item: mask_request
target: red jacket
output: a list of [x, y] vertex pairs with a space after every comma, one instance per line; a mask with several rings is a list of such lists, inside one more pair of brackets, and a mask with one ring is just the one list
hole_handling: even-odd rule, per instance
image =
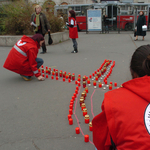
[[17, 73], [23, 75], [27, 76], [31, 76], [35, 75], [36, 77], [40, 76], [40, 73], [38, 73], [37, 63], [35, 59], [37, 58], [38, 50], [38, 43], [31, 39], [31, 38], [24, 35], [14, 46], [9, 53], [7, 58], [3, 66], [5, 68], [9, 70]]
[[107, 150], [111, 147], [111, 143], [110, 136], [111, 136], [114, 143], [115, 143], [116, 147], [117, 150], [146, 150], [150, 149], [150, 77], [148, 76], [143, 76], [145, 77], [136, 78], [134, 79], [124, 83], [122, 88], [117, 89], [106, 93], [104, 99], [102, 106], [102, 112], [94, 118], [92, 122], [93, 124], [93, 141], [98, 150]]
[[74, 24], [73, 23], [74, 27], [69, 27], [69, 37], [73, 39], [79, 38], [78, 37], [78, 33], [76, 20], [72, 17], [68, 19], [71, 20], [69, 21], [69, 25], [71, 25], [71, 22], [72, 20]]

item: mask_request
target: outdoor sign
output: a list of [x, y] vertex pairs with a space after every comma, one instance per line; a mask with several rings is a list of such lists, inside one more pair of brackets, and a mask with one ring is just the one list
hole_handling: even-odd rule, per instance
[[102, 31], [102, 18], [101, 9], [92, 10], [91, 8], [91, 10], [87, 10], [87, 31]]

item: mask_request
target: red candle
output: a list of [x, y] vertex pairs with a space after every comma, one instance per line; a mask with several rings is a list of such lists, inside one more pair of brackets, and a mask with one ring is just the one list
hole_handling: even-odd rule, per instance
[[86, 86], [85, 89], [86, 93], [88, 93], [88, 88]]
[[97, 77], [96, 75], [95, 80], [98, 81], [98, 76]]
[[92, 74], [93, 78], [95, 75], [93, 72]]
[[78, 90], [75, 90], [75, 93], [78, 94]]
[[71, 114], [72, 116], [73, 112], [72, 109], [69, 109], [69, 114]]
[[63, 78], [65, 78], [66, 74], [64, 72], [63, 74]]
[[73, 94], [76, 99], [76, 93]]
[[55, 75], [55, 72], [53, 70], [52, 75]]
[[100, 89], [102, 87], [102, 83], [100, 81], [99, 86]]
[[105, 84], [107, 84], [107, 80], [105, 80]]
[[39, 74], [40, 73], [40, 69], [38, 69]]
[[74, 103], [75, 102], [70, 102], [70, 105], [73, 105]]
[[109, 90], [112, 90], [112, 84], [109, 85]]
[[75, 100], [75, 96], [72, 96], [72, 99]]
[[63, 82], [65, 82], [65, 78], [63, 78]]
[[109, 83], [112, 85], [112, 82]]
[[48, 78], [48, 75], [46, 75], [46, 78]]
[[71, 114], [68, 115], [68, 121], [71, 117]]
[[96, 86], [96, 81], [93, 81], [93, 86]]
[[44, 69], [42, 69], [42, 73], [44, 73]]
[[87, 87], [86, 86], [86, 81], [83, 81], [83, 88]]
[[69, 120], [69, 125], [72, 125], [73, 123], [73, 119], [71, 117]]
[[43, 77], [45, 77], [45, 74], [42, 74]]
[[42, 68], [44, 68], [43, 64], [41, 67]]
[[69, 76], [66, 74], [66, 78], [67, 80]]
[[51, 79], [54, 79], [54, 76], [51, 76]]
[[85, 142], [89, 142], [89, 135], [84, 135], [84, 140]]
[[87, 108], [84, 108], [83, 111], [83, 116], [87, 115]]
[[58, 71], [57, 72], [56, 70], [55, 75], [58, 76]]
[[88, 124], [89, 122], [89, 115], [85, 115], [85, 116], [84, 120], [85, 118], [85, 123]]
[[47, 65], [46, 68], [47, 69], [48, 69]]
[[79, 81], [78, 86], [81, 86], [80, 82]]
[[114, 86], [117, 87], [117, 83], [115, 81]]
[[75, 75], [72, 75], [72, 80], [75, 80]]
[[73, 109], [73, 105], [69, 105], [69, 108], [72, 109]]
[[78, 83], [78, 81], [75, 81], [76, 86]]
[[93, 131], [92, 124], [92, 122], [90, 122], [89, 125], [89, 130], [92, 131]]
[[79, 76], [78, 79], [79, 83], [81, 80]]
[[62, 76], [62, 72], [60, 70], [59, 75], [61, 78]]
[[69, 78], [68, 80], [69, 84], [71, 81]]
[[81, 77], [80, 73], [78, 76], [79, 77]]
[[80, 133], [80, 129], [81, 128], [77, 127], [75, 129], [76, 134], [79, 134]]
[[87, 83], [90, 84], [90, 79], [89, 80], [88, 78]]
[[96, 74], [97, 74], [97, 71], [93, 72]]
[[56, 76], [56, 80], [58, 80], [58, 76]]
[[80, 87], [76, 86], [76, 90], [79, 90], [79, 88]]
[[89, 78], [92, 78], [91, 74], [90, 76], [89, 74]]

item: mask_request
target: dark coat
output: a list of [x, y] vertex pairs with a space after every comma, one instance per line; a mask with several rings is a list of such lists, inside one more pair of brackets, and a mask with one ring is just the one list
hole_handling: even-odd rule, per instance
[[142, 31], [142, 26], [145, 25], [146, 25], [146, 19], [144, 15], [139, 15], [138, 20], [136, 26], [137, 24], [137, 30], [136, 35], [141, 36], [146, 36], [146, 31]]
[[[50, 31], [50, 26], [48, 21], [45, 15], [45, 13], [44, 15], [41, 11], [40, 16], [40, 24], [42, 29], [42, 33], [44, 36], [49, 29]], [[36, 17], [35, 13], [33, 13], [31, 17], [31, 21], [29, 22], [34, 22], [35, 17]], [[34, 28], [35, 30], [35, 27]]]

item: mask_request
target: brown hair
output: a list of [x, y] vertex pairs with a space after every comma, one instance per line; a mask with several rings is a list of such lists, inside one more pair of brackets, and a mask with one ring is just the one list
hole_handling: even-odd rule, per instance
[[68, 12], [72, 15], [70, 16], [76, 19], [76, 15], [74, 11], [75, 10], [71, 10]]
[[134, 53], [133, 54], [131, 59], [130, 66], [131, 73], [135, 72], [139, 77], [142, 77], [146, 75], [150, 76], [150, 45], [144, 45], [139, 47], [138, 47]]

